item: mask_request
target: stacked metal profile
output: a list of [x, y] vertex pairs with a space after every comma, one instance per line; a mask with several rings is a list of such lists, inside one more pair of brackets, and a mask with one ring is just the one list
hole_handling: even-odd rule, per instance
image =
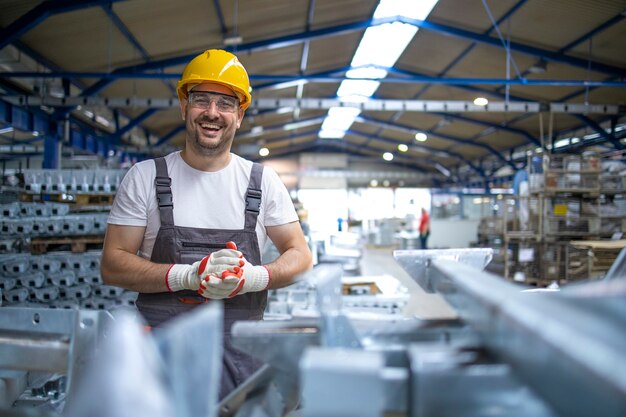
[[[70, 214], [69, 205], [62, 203], [14, 203], [0, 205], [0, 287], [4, 306], [67, 308], [78, 308], [108, 310], [117, 306], [134, 304], [136, 293], [125, 291], [120, 288], [107, 286], [102, 283], [99, 271], [100, 249], [78, 253], [72, 252], [72, 243], [65, 245], [63, 240], [53, 239], [61, 237], [78, 241], [85, 236], [103, 236], [106, 228], [107, 213], [103, 212]], [[56, 242], [47, 253], [39, 254], [30, 253], [36, 239], [43, 239], [37, 244], [45, 246], [45, 242]]]
[[[48, 315], [37, 309], [6, 309], [12, 314], [0, 315], [2, 369], [67, 372], [67, 401], [48, 414], [32, 407], [36, 390], [23, 395], [6, 410], [10, 415], [57, 417], [61, 415], [102, 417], [121, 416], [148, 417], [237, 416], [370, 417], [391, 416], [424, 417], [472, 416], [479, 417], [585, 417], [589, 416], [620, 417], [626, 415], [625, 343], [626, 253], [602, 281], [590, 282], [555, 291], [521, 287], [481, 271], [491, 258], [491, 249], [457, 249], [453, 250], [396, 251], [393, 256], [423, 290], [443, 296], [457, 312], [457, 318], [424, 320], [409, 316], [382, 321], [379, 317], [350, 315], [345, 306], [343, 271], [340, 265], [319, 265], [300, 279], [315, 291], [316, 316], [276, 320], [236, 322], [232, 329], [233, 345], [263, 361], [266, 365], [218, 403], [219, 375], [221, 367], [222, 319], [221, 303], [208, 303], [167, 323], [164, 327], [147, 333], [141, 318], [120, 310], [112, 323], [99, 312], [57, 310]], [[106, 323], [105, 338], [98, 336]]]

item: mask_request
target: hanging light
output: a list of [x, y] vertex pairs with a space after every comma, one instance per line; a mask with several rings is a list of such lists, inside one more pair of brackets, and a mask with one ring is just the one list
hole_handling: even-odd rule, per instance
[[427, 136], [426, 134], [422, 132], [419, 132], [415, 134], [415, 140], [419, 141], [420, 142], [424, 142], [427, 140]]
[[473, 102], [475, 105], [482, 106], [486, 106], [488, 103], [488, 99], [483, 97], [476, 97]]

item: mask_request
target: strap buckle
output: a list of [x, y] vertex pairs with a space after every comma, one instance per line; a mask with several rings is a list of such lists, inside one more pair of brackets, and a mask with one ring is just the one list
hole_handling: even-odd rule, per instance
[[169, 177], [164, 177], [156, 176], [155, 179], [155, 185], [157, 186], [170, 187], [171, 185], [171, 178]]
[[167, 177], [157, 176], [155, 178], [156, 192], [156, 196], [159, 207], [166, 207], [170, 206], [173, 207], [173, 199], [171, 189], [171, 178]]
[[248, 189], [246, 196], [246, 210], [258, 213], [260, 212], [261, 196], [261, 190], [255, 189]]
[[161, 207], [172, 206], [173, 208], [173, 200], [172, 193], [170, 192], [160, 193], [156, 193], [157, 202], [160, 208]]

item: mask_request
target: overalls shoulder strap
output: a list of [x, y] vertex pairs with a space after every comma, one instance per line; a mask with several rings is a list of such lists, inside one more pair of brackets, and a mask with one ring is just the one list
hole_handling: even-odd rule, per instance
[[174, 227], [173, 210], [173, 200], [171, 188], [171, 179], [168, 174], [167, 165], [164, 157], [154, 158], [154, 160], [156, 167], [156, 172], [155, 183], [157, 203], [158, 203], [161, 222], [161, 227]]
[[260, 211], [261, 199], [262, 201], [261, 185], [264, 166], [255, 162], [252, 167], [248, 188], [246, 194], [245, 223], [244, 229], [254, 231], [256, 227], [257, 218]]

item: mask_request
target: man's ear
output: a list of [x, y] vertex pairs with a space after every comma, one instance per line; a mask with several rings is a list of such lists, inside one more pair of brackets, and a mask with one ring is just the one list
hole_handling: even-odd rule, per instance
[[181, 100], [179, 99], [181, 114], [182, 120], [185, 120], [186, 113], [186, 109], [188, 104], [187, 100]]
[[238, 112], [239, 118], [238, 116], [237, 129], [241, 128], [240, 127], [245, 114], [245, 110], [241, 108], [239, 108]]

